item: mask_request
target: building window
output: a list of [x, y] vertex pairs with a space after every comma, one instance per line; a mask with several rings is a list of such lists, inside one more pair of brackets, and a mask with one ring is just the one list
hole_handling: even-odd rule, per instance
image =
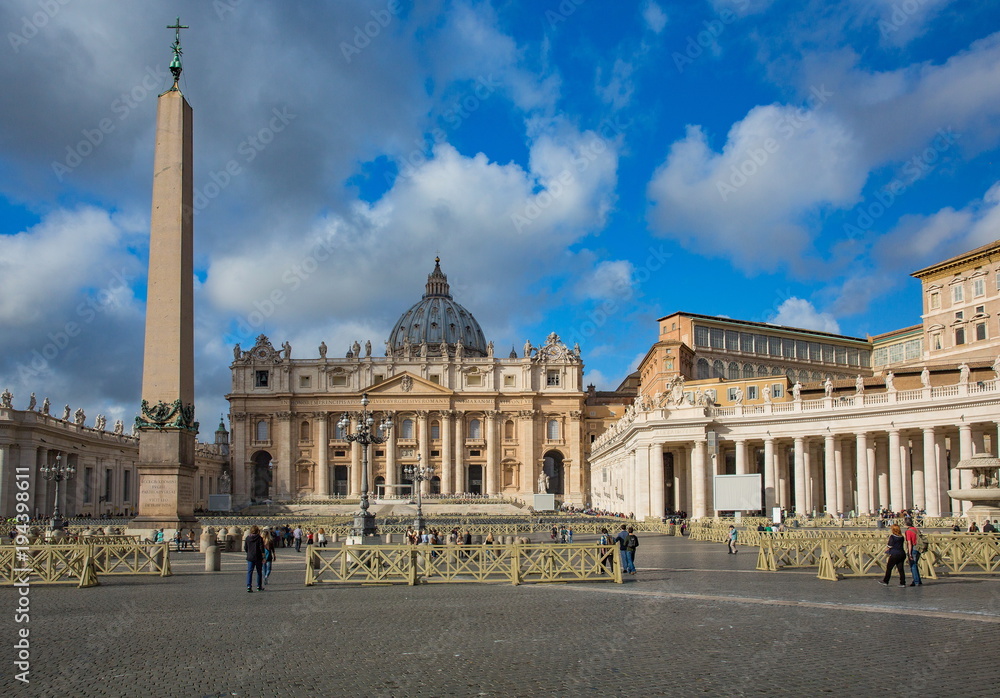
[[942, 335], [940, 332], [936, 332], [931, 335], [931, 342], [933, 350], [940, 350], [943, 348], [942, 341]]
[[507, 420], [504, 425], [504, 439], [515, 439], [515, 426], [513, 420]]
[[710, 377], [710, 371], [709, 364], [707, 360], [702, 358], [697, 361], [697, 379], [706, 379]]
[[1000, 290], [1000, 272], [999, 270], [996, 274], [995, 283], [996, 281], [996, 287], [999, 292]]
[[758, 365], [757, 370], [757, 377], [765, 377], [769, 375], [768, 368], [764, 365]]
[[727, 395], [728, 401], [733, 402], [736, 400], [738, 388], [734, 387], [730, 387], [732, 388], [728, 388]]
[[732, 330], [725, 330], [725, 342], [727, 351], [739, 351], [739, 332]]
[[255, 373], [255, 387], [259, 388], [268, 387], [269, 383], [269, 370], [257, 370]]
[[774, 337], [768, 337], [768, 351], [769, 355], [776, 357], [782, 356], [782, 343], [780, 338]]
[[440, 375], [436, 374], [432, 374], [428, 377], [431, 383], [440, 384]]
[[740, 333], [740, 350], [745, 353], [754, 353], [754, 335], [750, 333]]
[[957, 284], [952, 287], [952, 299], [953, 303], [961, 303], [964, 299], [964, 288], [961, 284]]
[[205, 480], [204, 476], [199, 476], [199, 499], [204, 499]]
[[300, 388], [307, 388], [311, 387], [311, 376], [299, 376], [299, 384]]
[[740, 379], [741, 375], [739, 365], [735, 362], [730, 362], [728, 366], [728, 378], [732, 380]]
[[549, 370], [546, 375], [546, 382], [548, 386], [560, 386], [560, 376], [558, 370]]
[[982, 341], [987, 339], [987, 328], [985, 322], [981, 322], [976, 324], [975, 328], [976, 330], [976, 341]]
[[712, 348], [720, 349], [724, 348], [724, 330], [717, 328], [712, 328], [710, 331], [710, 344]]
[[262, 442], [268, 440], [268, 424], [266, 420], [259, 420], [256, 425], [256, 441]]
[[745, 364], [743, 367], [743, 378], [753, 378], [755, 375], [754, 365], [750, 364]]
[[86, 467], [84, 475], [84, 486], [83, 499], [84, 503], [92, 503], [93, 474], [93, 467]]
[[772, 376], [778, 376], [782, 375], [782, 370], [780, 367], [776, 366], [772, 368], [771, 373]]
[[955, 346], [965, 345], [965, 335], [964, 328], [957, 328], [955, 331]]
[[758, 386], [748, 386], [746, 396], [748, 400], [754, 400], [758, 399]]
[[515, 387], [515, 375], [504, 375], [504, 387]]
[[123, 496], [122, 498], [123, 502], [131, 502], [130, 492], [131, 470], [123, 470]]
[[341, 426], [338, 419], [338, 421], [335, 426], [334, 432], [334, 436], [335, 440], [342, 441], [346, 440], [346, 428]]
[[772, 396], [775, 398], [781, 398], [784, 394], [784, 387], [781, 383], [777, 383], [772, 385]]
[[[929, 308], [933, 310], [939, 309], [941, 305], [940, 293], [936, 291], [930, 293], [929, 300]], [[997, 276], [1000, 278], [1000, 275]]]
[[430, 426], [431, 436], [431, 440], [438, 440], [441, 438], [440, 433], [440, 423], [436, 420], [431, 422]]
[[846, 347], [835, 347], [835, 362], [840, 365], [847, 365], [847, 351]]
[[473, 439], [478, 439], [482, 438], [481, 423], [479, 419], [470, 419], [468, 426], [468, 438]]
[[795, 344], [794, 340], [788, 339], [782, 339], [782, 356], [785, 358], [795, 358]]
[[863, 350], [859, 352], [859, 359], [861, 366], [866, 367], [870, 367], [870, 352], [867, 350]]
[[712, 368], [712, 376], [710, 377], [724, 379], [725, 377], [725, 367], [722, 361], [718, 360], [714, 360]]
[[414, 423], [412, 419], [404, 419], [401, 426], [401, 438], [406, 439], [414, 439]]
[[809, 359], [809, 353], [808, 342], [801, 340], [796, 340], [795, 345], [795, 357], [804, 360]]
[[105, 502], [112, 502], [113, 473], [113, 469], [105, 469], [103, 500]]
[[[701, 326], [695, 326], [695, 343], [696, 347], [709, 347], [709, 332], [708, 328]], [[1000, 284], [1000, 273], [998, 273], [998, 284]]]
[[347, 384], [347, 376], [343, 375], [335, 375], [331, 377], [331, 385], [334, 387], [345, 387]]
[[756, 353], [763, 355], [768, 355], [768, 338], [764, 335], [758, 334], [754, 336], [755, 338], [754, 345]]
[[482, 375], [478, 374], [467, 374], [467, 385], [471, 387], [479, 387], [483, 385]]
[[963, 320], [964, 318], [964, 311], [957, 311], [955, 314], [955, 319], [958, 320]]
[[559, 438], [559, 422], [554, 419], [547, 421], [547, 428], [546, 432], [548, 441], [557, 441]]
[[308, 421], [303, 421], [300, 425], [300, 441], [306, 442], [310, 440], [310, 425]]
[[980, 297], [985, 295], [985, 278], [977, 278], [973, 280], [973, 289], [974, 297]]
[[380, 374], [374, 374], [373, 377], [372, 383], [373, 385], [378, 384], [384, 381], [384, 375]]
[[822, 360], [822, 352], [820, 344], [815, 342], [811, 342], [808, 346], [809, 359], [813, 361], [818, 361]]
[[822, 347], [822, 360], [827, 363], [834, 363], [834, 349], [833, 345], [823, 344]]

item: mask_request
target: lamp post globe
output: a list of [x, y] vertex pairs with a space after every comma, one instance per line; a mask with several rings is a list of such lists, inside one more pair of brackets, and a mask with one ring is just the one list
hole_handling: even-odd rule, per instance
[[426, 525], [422, 510], [422, 483], [431, 479], [434, 474], [434, 470], [433, 466], [422, 466], [421, 461], [421, 457], [418, 453], [416, 465], [411, 464], [404, 466], [403, 471], [414, 483], [417, 495], [417, 515], [414, 525], [418, 533], [426, 529]]
[[44, 480], [55, 482], [55, 487], [53, 511], [49, 528], [53, 531], [64, 529], [64, 523], [59, 511], [59, 487], [61, 482], [70, 480], [75, 476], [76, 472], [75, 466], [67, 460], [63, 462], [62, 454], [57, 454], [53, 465], [46, 462], [39, 466], [39, 471]]
[[[387, 415], [375, 429], [376, 420], [368, 409], [369, 399], [366, 392], [361, 398], [362, 410], [352, 415], [344, 413], [337, 425], [343, 432], [347, 441], [358, 443], [361, 448], [361, 477], [360, 510], [355, 516], [352, 536], [362, 538], [377, 535], [375, 515], [369, 511], [370, 505], [368, 493], [369, 485], [369, 451], [371, 444], [384, 444], [393, 425]], [[353, 421], [356, 425], [354, 433], [348, 433]]]

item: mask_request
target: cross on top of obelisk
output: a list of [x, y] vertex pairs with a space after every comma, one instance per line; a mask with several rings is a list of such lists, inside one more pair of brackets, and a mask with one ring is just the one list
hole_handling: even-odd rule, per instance
[[168, 25], [167, 28], [175, 30], [175, 41], [171, 47], [173, 51], [174, 55], [170, 65], [170, 70], [174, 78], [174, 82], [172, 90], [177, 90], [179, 78], [182, 71], [181, 57], [182, 51], [180, 41], [180, 30], [186, 28], [190, 28], [186, 25], [180, 25], [178, 16], [174, 25]]

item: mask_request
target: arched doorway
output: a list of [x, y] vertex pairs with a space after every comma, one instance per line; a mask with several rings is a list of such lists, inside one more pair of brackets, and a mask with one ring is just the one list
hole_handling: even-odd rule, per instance
[[376, 498], [381, 498], [385, 496], [385, 478], [382, 476], [377, 476], [374, 481], [374, 494]]
[[272, 459], [271, 453], [264, 451], [259, 451], [252, 456], [253, 468], [253, 482], [252, 499], [259, 501], [263, 501], [271, 498], [271, 491], [272, 475], [269, 465]]
[[483, 488], [483, 465], [471, 464], [467, 466], [468, 486], [469, 493], [476, 494], [482, 494]]
[[430, 494], [441, 494], [441, 478], [435, 475], [431, 477], [430, 484]]
[[543, 472], [549, 478], [548, 487], [548, 492], [552, 494], [565, 495], [564, 458], [562, 453], [556, 450], [552, 450], [545, 453], [544, 457]]

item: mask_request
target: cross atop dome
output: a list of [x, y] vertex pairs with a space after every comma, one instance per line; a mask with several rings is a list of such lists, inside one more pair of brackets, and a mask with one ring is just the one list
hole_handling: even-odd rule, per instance
[[425, 293], [422, 298], [435, 297], [442, 297], [451, 299], [450, 288], [447, 281], [447, 277], [442, 271], [440, 267], [440, 257], [435, 257], [435, 269], [428, 275], [428, 279], [425, 288]]

